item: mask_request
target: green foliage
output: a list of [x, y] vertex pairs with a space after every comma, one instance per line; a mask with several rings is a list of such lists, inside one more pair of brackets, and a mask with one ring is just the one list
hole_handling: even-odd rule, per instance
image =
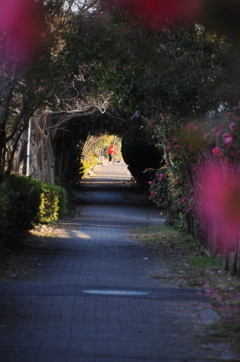
[[37, 220], [40, 203], [40, 186], [39, 182], [33, 179], [30, 179], [13, 174], [2, 179], [0, 186], [1, 213], [0, 226], [0, 237], [13, 239], [17, 236], [19, 231], [25, 231], [31, 229]]
[[10, 244], [19, 238], [19, 232], [23, 232], [33, 228], [34, 224], [53, 221], [66, 213], [67, 197], [66, 192], [63, 188], [22, 176], [12, 174], [8, 176], [2, 175], [0, 179], [0, 239]]
[[122, 151], [123, 157], [125, 162], [128, 166], [129, 170], [135, 179], [139, 184], [145, 188], [148, 184], [149, 177], [155, 171], [150, 171], [160, 167], [160, 166], [163, 161], [162, 156], [162, 152], [152, 145], [150, 145], [143, 139], [136, 138], [133, 136], [123, 136]]
[[59, 216], [66, 214], [67, 208], [67, 196], [66, 192], [62, 187], [53, 185], [49, 183], [40, 182], [41, 191], [40, 198], [41, 202], [39, 207], [38, 222], [42, 223], [46, 223], [51, 222], [58, 219]]
[[81, 160], [80, 170], [80, 174], [83, 175], [83, 176], [88, 174], [98, 163], [99, 162], [99, 158], [95, 155], [91, 153], [90, 152], [87, 156], [86, 160]]
[[40, 194], [41, 203], [39, 209], [39, 222], [43, 223], [46, 222], [50, 222], [56, 220], [57, 220], [59, 207], [58, 204], [58, 196], [57, 191], [55, 186], [47, 183], [42, 183], [41, 188], [41, 196]]

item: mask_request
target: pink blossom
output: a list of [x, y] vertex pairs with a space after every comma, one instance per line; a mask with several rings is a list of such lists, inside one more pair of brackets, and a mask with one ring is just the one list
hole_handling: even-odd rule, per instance
[[161, 198], [159, 198], [158, 201], [161, 202], [164, 200]]
[[209, 135], [209, 133], [204, 133], [203, 139], [206, 141], [208, 139]]
[[177, 149], [179, 149], [181, 147], [178, 145], [173, 146]]
[[148, 181], [148, 183], [150, 186], [153, 182], [152, 181]]
[[42, 31], [41, 16], [39, 16], [39, 12], [40, 8], [38, 3], [34, 0], [0, 0], [0, 33], [4, 32], [6, 35], [6, 41], [5, 45], [7, 53], [19, 60], [31, 57], [34, 47], [38, 45]]
[[159, 174], [159, 181], [163, 181], [162, 180], [164, 176], [164, 174]]
[[223, 156], [223, 154], [221, 148], [218, 146], [216, 146], [213, 150], [212, 148], [212, 153], [216, 156], [221, 156], [219, 157]]
[[223, 135], [223, 139], [225, 144], [228, 144], [232, 142], [233, 138], [231, 133], [227, 133]]
[[182, 197], [181, 200], [181, 202], [185, 203], [187, 201], [187, 197]]
[[192, 122], [191, 124], [189, 124], [185, 127], [189, 130], [187, 131], [197, 131], [199, 127], [198, 126], [193, 124]]
[[195, 211], [200, 217], [205, 229], [205, 233], [214, 250], [223, 253], [233, 250], [239, 241], [240, 233], [240, 186], [240, 169], [232, 165], [228, 165], [227, 168], [215, 162], [208, 164], [202, 164], [201, 171], [195, 181]]
[[226, 117], [229, 118], [233, 115], [231, 114], [233, 113], [229, 112], [223, 115]]
[[231, 130], [235, 130], [236, 128], [236, 124], [237, 123], [233, 122], [229, 125], [229, 129]]
[[167, 148], [167, 150], [171, 150], [172, 149], [171, 145], [168, 145]]

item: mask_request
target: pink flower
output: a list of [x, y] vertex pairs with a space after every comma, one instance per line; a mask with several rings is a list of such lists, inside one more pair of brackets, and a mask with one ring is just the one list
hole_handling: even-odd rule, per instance
[[39, 11], [41, 8], [35, 0], [0, 0], [0, 33], [4, 32], [6, 35], [6, 39], [5, 48], [8, 54], [9, 55], [13, 56], [19, 60], [24, 60], [32, 55], [34, 47], [38, 45], [42, 31], [41, 16], [39, 16]]
[[226, 117], [229, 118], [233, 115], [231, 114], [233, 113], [229, 112], [223, 115]]
[[203, 139], [206, 141], [208, 139], [209, 135], [208, 133], [204, 133]]
[[148, 183], [150, 186], [153, 182], [152, 181], [148, 181]]
[[159, 181], [163, 181], [162, 180], [164, 176], [164, 174], [159, 174]]
[[232, 142], [233, 138], [231, 133], [227, 133], [223, 135], [223, 139], [225, 144], [228, 144]]
[[189, 130], [187, 131], [197, 131], [198, 130], [198, 126], [193, 124], [192, 122], [191, 124], [189, 124], [185, 127]]
[[212, 148], [212, 152], [215, 156], [219, 156], [219, 157], [223, 156], [223, 154], [221, 148], [218, 146], [216, 146], [213, 150]]
[[181, 147], [178, 145], [173, 146], [177, 149], [179, 149]]
[[229, 127], [230, 130], [235, 130], [236, 128], [236, 123], [234, 122], [230, 124]]
[[158, 201], [161, 202], [164, 200], [161, 198], [159, 198]]
[[181, 202], [185, 203], [187, 201], [187, 197], [182, 197], [181, 200]]
[[199, 176], [195, 181], [195, 210], [204, 226], [206, 236], [211, 244], [213, 250], [224, 253], [234, 250], [239, 240], [240, 234], [240, 186], [240, 169], [232, 165], [226, 167], [221, 164], [214, 162], [207, 164], [203, 164]]
[[171, 150], [172, 149], [171, 145], [168, 145], [167, 148], [167, 150]]

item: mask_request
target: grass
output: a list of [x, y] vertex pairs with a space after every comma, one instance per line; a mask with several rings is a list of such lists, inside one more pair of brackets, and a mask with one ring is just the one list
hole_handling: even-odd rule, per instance
[[[212, 336], [219, 339], [220, 342], [224, 342], [232, 345], [236, 351], [240, 351], [240, 279], [232, 276], [223, 270], [224, 261], [222, 256], [216, 255], [212, 255], [190, 235], [170, 227], [165, 226], [151, 227], [145, 228], [141, 228], [134, 231], [131, 236], [140, 242], [148, 246], [158, 255], [159, 259], [165, 261], [170, 272], [167, 282], [173, 283], [179, 287], [199, 287], [204, 289], [211, 301], [211, 306], [221, 317], [217, 324], [213, 325], [213, 331]], [[166, 280], [166, 275], [153, 275], [152, 277]]]

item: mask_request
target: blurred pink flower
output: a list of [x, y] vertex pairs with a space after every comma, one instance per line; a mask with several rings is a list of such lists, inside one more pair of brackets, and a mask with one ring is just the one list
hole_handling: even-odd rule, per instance
[[234, 249], [239, 240], [240, 234], [240, 169], [232, 165], [223, 166], [215, 162], [207, 164], [203, 164], [196, 178], [195, 187], [195, 210], [203, 224], [208, 239], [215, 251], [222, 252], [227, 252]]
[[159, 174], [159, 181], [163, 181], [162, 180], [164, 176], [164, 174]]
[[6, 54], [19, 58], [23, 58], [31, 56], [33, 51], [33, 47], [38, 45], [42, 29], [42, 21], [40, 7], [41, 3], [34, 0], [0, 0], [0, 33], [2, 35], [2, 42], [4, 42]]
[[229, 127], [230, 130], [235, 130], [236, 128], [236, 123], [234, 122], [230, 124]]
[[223, 115], [228, 118], [232, 116], [232, 113], [230, 112], [227, 113]]
[[208, 133], [204, 133], [203, 139], [206, 141], [208, 139], [209, 135]]
[[193, 123], [189, 124], [185, 127], [189, 130], [187, 131], [197, 131], [198, 130], [198, 126], [197, 125], [193, 125], [195, 124]]
[[223, 139], [225, 144], [228, 144], [232, 142], [233, 138], [231, 133], [227, 133], [223, 135]]
[[219, 157], [223, 156], [223, 154], [221, 148], [218, 146], [216, 146], [213, 150], [212, 148], [212, 153], [216, 156], [221, 156]]
[[148, 183], [150, 186], [153, 182], [152, 181], [148, 181]]
[[181, 200], [181, 202], [185, 203], [187, 201], [187, 197], [182, 197]]

